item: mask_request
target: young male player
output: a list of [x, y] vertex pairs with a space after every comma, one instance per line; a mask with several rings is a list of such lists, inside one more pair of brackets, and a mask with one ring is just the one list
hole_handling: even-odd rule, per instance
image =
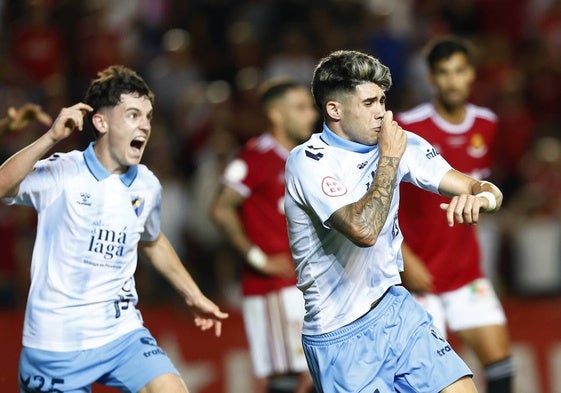
[[[181, 262], [164, 234], [160, 232], [160, 215], [161, 186], [156, 177], [140, 162], [151, 133], [153, 94], [145, 83], [133, 70], [120, 66], [113, 66], [101, 72], [88, 89], [84, 102], [62, 109], [51, 128], [34, 142], [9, 158], [0, 168], [0, 195], [6, 203], [32, 206], [38, 213], [37, 232], [31, 267], [31, 284], [26, 307], [19, 370], [20, 392], [90, 392], [94, 381], [125, 392], [158, 393], [184, 393], [188, 391], [174, 366], [144, 325], [138, 308], [134, 277], [139, 251], [176, 288], [194, 314], [195, 323], [203, 330], [214, 328], [215, 334], [220, 336], [222, 319], [228, 316], [203, 295]], [[95, 139], [86, 150], [56, 153], [45, 159], [40, 159], [60, 141], [82, 128], [95, 131]]]
[[321, 60], [314, 72], [312, 83], [313, 95], [325, 121], [323, 130], [292, 150], [287, 161], [285, 209], [292, 255], [295, 262], [299, 288], [303, 293], [306, 310], [303, 328], [303, 345], [316, 389], [320, 392], [426, 392], [465, 393], [476, 391], [469, 369], [435, 328], [429, 315], [401, 285], [400, 272], [403, 267], [401, 252], [402, 235], [398, 225], [399, 185], [403, 180], [431, 192], [449, 196], [438, 215], [450, 224], [477, 224], [481, 213], [495, 211], [502, 204], [502, 192], [490, 183], [483, 183], [454, 169], [422, 138], [401, 128], [386, 109], [386, 93], [392, 82], [389, 69], [371, 56], [361, 52], [340, 50], [332, 53]]

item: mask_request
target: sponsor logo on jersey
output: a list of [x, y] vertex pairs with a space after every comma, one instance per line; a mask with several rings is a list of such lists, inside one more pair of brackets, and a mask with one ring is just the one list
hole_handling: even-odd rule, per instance
[[365, 161], [357, 165], [357, 167], [359, 170], [365, 168], [368, 163], [368, 161]]
[[424, 155], [429, 159], [431, 159], [436, 157], [440, 155], [440, 153], [434, 147], [430, 149], [427, 149], [427, 153]]
[[88, 251], [103, 255], [103, 259], [109, 260], [115, 257], [123, 257], [127, 238], [126, 227], [121, 231], [119, 231], [97, 227], [92, 230], [89, 244]]

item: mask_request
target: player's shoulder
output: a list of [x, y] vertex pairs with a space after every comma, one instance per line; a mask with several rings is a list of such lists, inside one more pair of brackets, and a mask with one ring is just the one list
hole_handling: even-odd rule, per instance
[[54, 170], [68, 172], [77, 170], [77, 169], [85, 167], [83, 156], [81, 151], [74, 150], [69, 152], [55, 152], [41, 160], [35, 165], [36, 169], [42, 169], [49, 168], [50, 170]]
[[494, 123], [498, 122], [498, 117], [496, 113], [492, 110], [489, 108], [472, 104], [471, 103], [467, 105], [468, 111], [472, 112], [476, 118], [488, 121]]
[[147, 186], [151, 188], [161, 188], [161, 184], [158, 178], [147, 166], [143, 164], [139, 164], [137, 167], [137, 179], [142, 182]]
[[251, 137], [245, 144], [242, 150], [242, 154], [254, 154], [261, 155], [267, 153], [275, 148], [279, 144], [276, 140], [271, 134], [267, 133], [263, 133], [256, 136]]
[[313, 164], [319, 162], [326, 157], [326, 154], [329, 149], [329, 145], [322, 140], [319, 133], [315, 133], [305, 142], [297, 146], [291, 150], [288, 159], [287, 164], [297, 162], [301, 165], [307, 163]]
[[264, 133], [250, 138], [242, 147], [235, 157], [250, 162], [261, 162], [268, 159], [274, 159], [278, 157], [284, 160], [287, 157], [288, 153], [284, 147], [282, 147], [275, 137], [268, 133]]
[[434, 107], [431, 103], [427, 102], [418, 105], [408, 110], [397, 113], [396, 119], [399, 123], [404, 125], [416, 123], [424, 121], [430, 118], [434, 115], [435, 111]]
[[407, 147], [410, 148], [420, 147], [420, 146], [424, 147], [428, 145], [429, 145], [429, 143], [425, 138], [414, 132], [404, 130], [405, 133], [407, 138]]

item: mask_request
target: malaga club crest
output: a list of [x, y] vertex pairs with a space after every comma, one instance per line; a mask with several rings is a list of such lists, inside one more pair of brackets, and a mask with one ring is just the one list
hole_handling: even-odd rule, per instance
[[137, 217], [141, 215], [144, 207], [144, 198], [138, 196], [134, 196], [131, 201], [132, 205], [133, 208]]

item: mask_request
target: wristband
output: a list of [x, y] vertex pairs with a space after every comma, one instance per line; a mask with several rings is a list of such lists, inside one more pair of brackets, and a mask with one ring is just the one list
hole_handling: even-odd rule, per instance
[[267, 256], [266, 255], [260, 248], [256, 246], [252, 246], [246, 255], [246, 259], [249, 264], [255, 268], [259, 270], [263, 268], [266, 264], [267, 260]]
[[494, 194], [488, 191], [484, 191], [475, 195], [476, 197], [480, 197], [485, 198], [488, 202], [489, 207], [488, 205], [487, 211], [492, 211], [496, 209], [497, 203], [496, 198]]

